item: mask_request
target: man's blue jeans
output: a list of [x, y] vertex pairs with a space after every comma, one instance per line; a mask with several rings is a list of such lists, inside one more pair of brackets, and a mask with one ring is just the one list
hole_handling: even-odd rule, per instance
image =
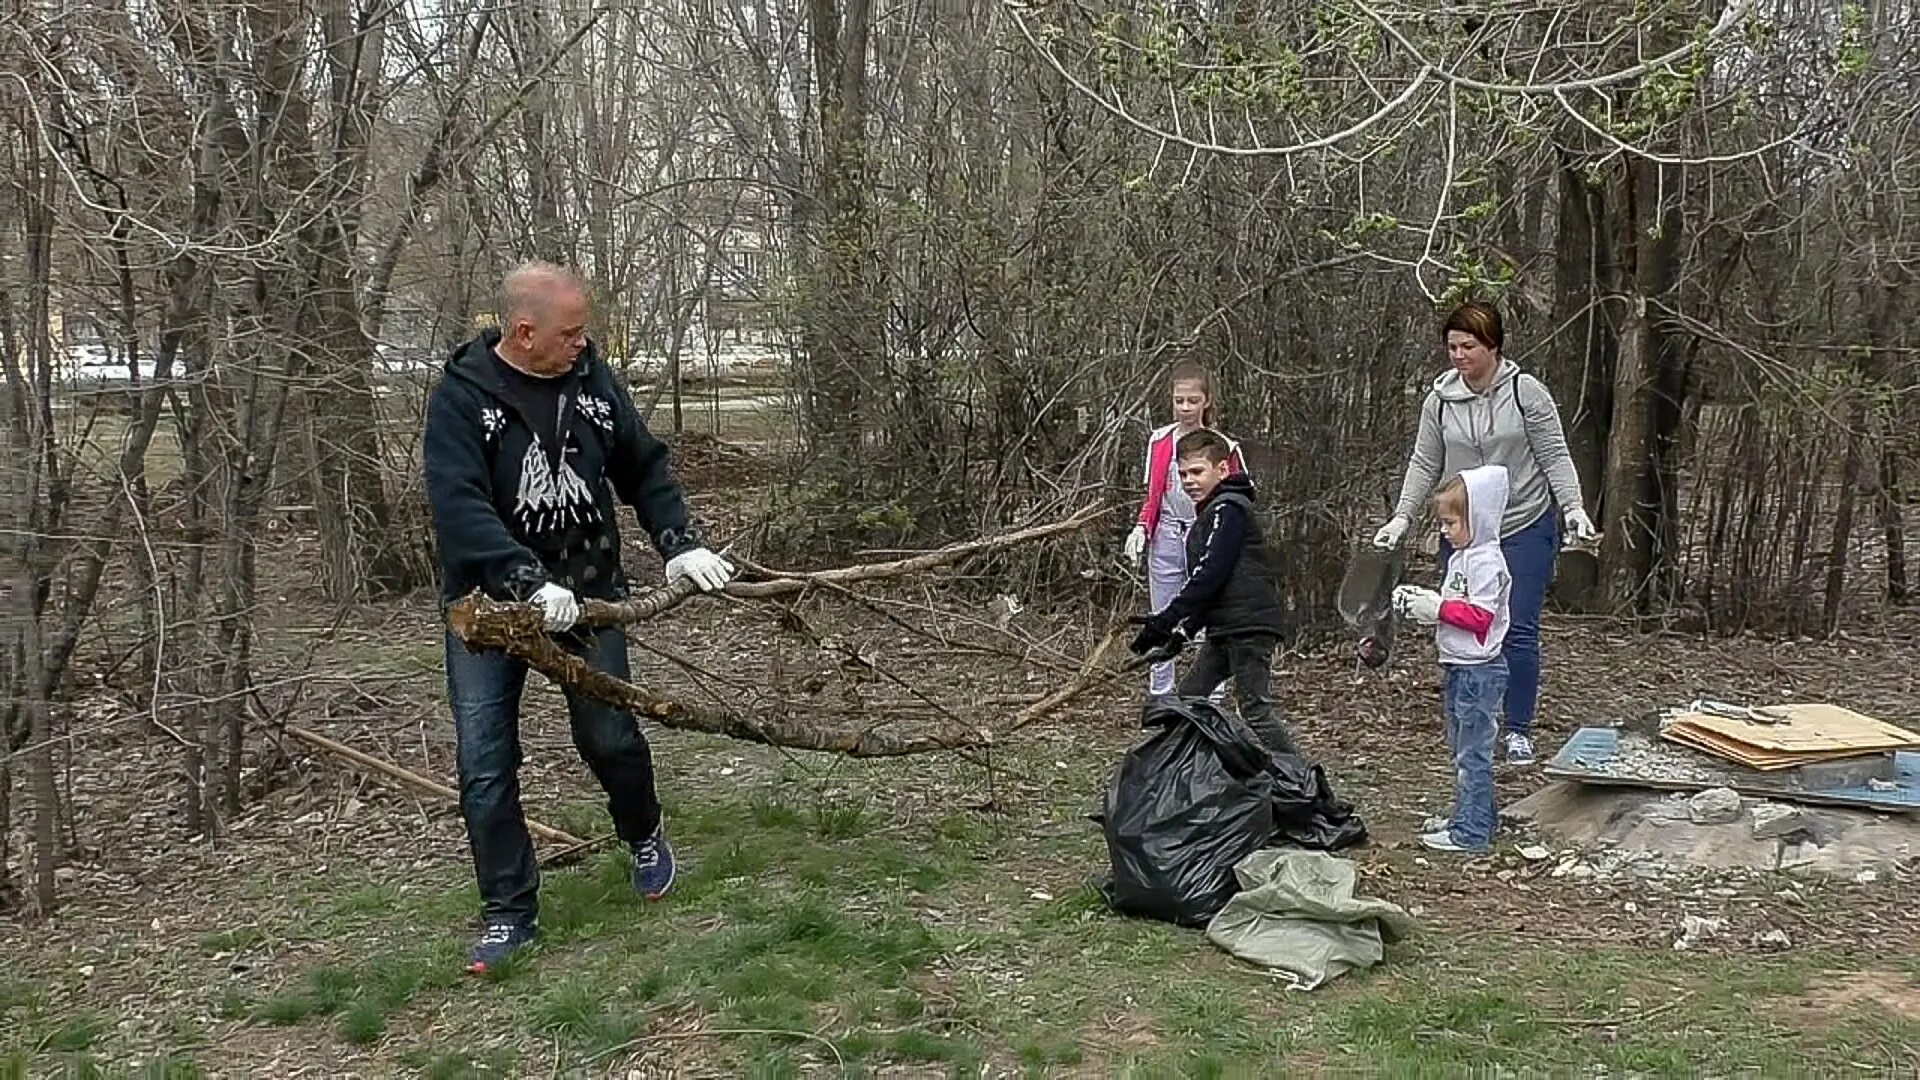
[[[460, 798], [486, 919], [532, 923], [537, 915], [538, 870], [521, 805], [518, 771], [522, 758], [519, 736], [519, 712], [527, 665], [496, 650], [471, 652], [450, 631], [446, 636], [447, 681], [455, 728]], [[566, 695], [574, 744], [608, 795], [608, 805], [618, 837], [630, 845], [651, 837], [660, 821], [651, 750], [633, 715], [569, 690]], [[556, 638], [568, 651], [584, 656], [594, 668], [625, 680], [631, 676], [626, 637], [617, 627]]]
[[[1504, 702], [1505, 730], [1530, 736], [1537, 708], [1541, 682], [1540, 625], [1546, 595], [1554, 574], [1560, 531], [1558, 507], [1550, 506], [1538, 521], [1500, 541], [1511, 581], [1508, 607], [1509, 625], [1501, 651], [1510, 672]], [[1439, 551], [1442, 579], [1453, 548], [1442, 538]]]
[[1493, 756], [1501, 700], [1507, 691], [1508, 665], [1504, 658], [1497, 657], [1480, 665], [1445, 665], [1444, 704], [1448, 744], [1455, 770], [1455, 796], [1448, 830], [1454, 843], [1477, 851], [1489, 848], [1497, 822], [1493, 786]]

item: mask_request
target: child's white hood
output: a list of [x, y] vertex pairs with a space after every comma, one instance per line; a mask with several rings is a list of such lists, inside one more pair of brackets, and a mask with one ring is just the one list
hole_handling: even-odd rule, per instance
[[1466, 470], [1460, 474], [1466, 489], [1468, 523], [1472, 533], [1469, 544], [1449, 558], [1440, 591], [1443, 600], [1460, 600], [1493, 614], [1492, 624], [1483, 635], [1443, 621], [1436, 629], [1436, 642], [1443, 664], [1483, 664], [1500, 656], [1510, 617], [1508, 609], [1511, 583], [1500, 542], [1500, 530], [1508, 495], [1508, 471], [1504, 466], [1490, 465]]
[[1507, 505], [1509, 486], [1508, 469], [1499, 465], [1485, 465], [1465, 470], [1459, 474], [1466, 488], [1467, 515], [1471, 533], [1470, 548], [1499, 543], [1501, 526]]

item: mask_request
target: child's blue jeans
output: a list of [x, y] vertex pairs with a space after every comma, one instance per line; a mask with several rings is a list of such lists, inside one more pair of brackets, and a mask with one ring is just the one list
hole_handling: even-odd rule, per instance
[[1455, 770], [1455, 796], [1449, 826], [1450, 837], [1458, 846], [1482, 851], [1491, 845], [1496, 819], [1492, 772], [1494, 748], [1509, 671], [1505, 657], [1497, 657], [1480, 665], [1445, 665], [1444, 702], [1447, 739]]

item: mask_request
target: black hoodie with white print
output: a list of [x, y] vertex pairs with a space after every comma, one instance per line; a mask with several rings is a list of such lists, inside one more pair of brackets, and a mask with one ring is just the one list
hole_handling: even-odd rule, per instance
[[526, 600], [550, 581], [588, 597], [612, 600], [625, 595], [615, 497], [631, 506], [664, 560], [703, 545], [669, 465], [669, 448], [649, 433], [627, 394], [589, 343], [568, 373], [555, 377], [559, 400], [553, 427], [537, 434], [494, 351], [501, 335], [491, 330], [457, 348], [429, 398], [423, 446], [424, 469], [435, 534], [443, 604], [478, 590], [498, 600]]

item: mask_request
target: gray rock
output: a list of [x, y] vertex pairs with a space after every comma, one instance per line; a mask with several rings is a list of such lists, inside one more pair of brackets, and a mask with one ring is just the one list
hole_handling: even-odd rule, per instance
[[1681, 932], [1673, 947], [1675, 951], [1688, 951], [1719, 934], [1726, 926], [1726, 920], [1718, 918], [1710, 918], [1688, 915], [1683, 918]]
[[1689, 800], [1689, 815], [1692, 822], [1698, 825], [1730, 824], [1740, 818], [1743, 806], [1740, 796], [1730, 788], [1718, 787], [1699, 792]]
[[1758, 802], [1751, 809], [1752, 833], [1755, 839], [1784, 838], [1809, 831], [1812, 827], [1811, 821], [1800, 807], [1770, 802]]

